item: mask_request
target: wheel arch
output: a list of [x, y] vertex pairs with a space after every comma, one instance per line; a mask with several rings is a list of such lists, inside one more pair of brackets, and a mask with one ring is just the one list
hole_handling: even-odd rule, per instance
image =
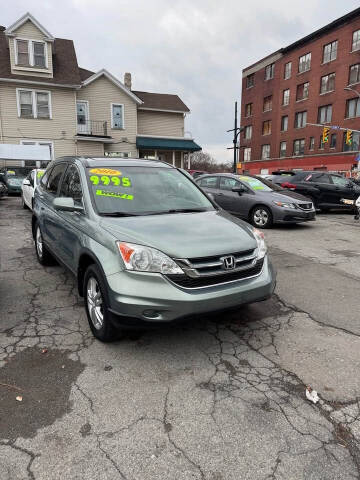
[[106, 281], [106, 276], [100, 262], [96, 256], [89, 250], [85, 249], [80, 252], [77, 270], [77, 275], [78, 293], [82, 298], [84, 294], [83, 289], [83, 285], [85, 273], [87, 269], [90, 265], [95, 264], [100, 270], [102, 274], [105, 281]]

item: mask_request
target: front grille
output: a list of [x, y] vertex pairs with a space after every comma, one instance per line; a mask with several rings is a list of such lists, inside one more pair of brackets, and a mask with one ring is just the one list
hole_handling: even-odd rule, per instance
[[305, 210], [311, 210], [313, 206], [314, 205], [310, 202], [311, 203], [301, 203], [297, 204], [300, 209]]
[[263, 266], [264, 260], [262, 259], [249, 268], [233, 271], [229, 273], [223, 273], [215, 275], [206, 276], [190, 277], [187, 275], [178, 274], [170, 275], [166, 275], [166, 279], [167, 278], [178, 286], [186, 288], [198, 288], [217, 285], [223, 283], [249, 278], [260, 274]]

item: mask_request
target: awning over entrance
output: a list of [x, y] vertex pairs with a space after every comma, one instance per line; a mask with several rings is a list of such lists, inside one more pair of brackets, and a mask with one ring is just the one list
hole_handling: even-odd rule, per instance
[[136, 145], [138, 149], [146, 149], [167, 150], [178, 151], [193, 152], [203, 149], [192, 140], [188, 139], [171, 139], [151, 137], [143, 137], [139, 136], [136, 141]]

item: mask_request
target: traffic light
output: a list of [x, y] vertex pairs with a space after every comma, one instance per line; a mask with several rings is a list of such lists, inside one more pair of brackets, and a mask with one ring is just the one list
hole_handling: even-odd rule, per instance
[[329, 137], [330, 127], [325, 127], [323, 128], [322, 141], [323, 143], [327, 143], [329, 141]]
[[353, 131], [351, 130], [347, 130], [346, 133], [346, 143], [347, 145], [351, 145], [352, 143]]

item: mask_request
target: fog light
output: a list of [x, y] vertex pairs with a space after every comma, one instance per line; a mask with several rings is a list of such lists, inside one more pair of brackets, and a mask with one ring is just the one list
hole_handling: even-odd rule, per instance
[[160, 317], [161, 313], [154, 310], [146, 310], [144, 311], [143, 312], [143, 316], [148, 318], [155, 319]]

